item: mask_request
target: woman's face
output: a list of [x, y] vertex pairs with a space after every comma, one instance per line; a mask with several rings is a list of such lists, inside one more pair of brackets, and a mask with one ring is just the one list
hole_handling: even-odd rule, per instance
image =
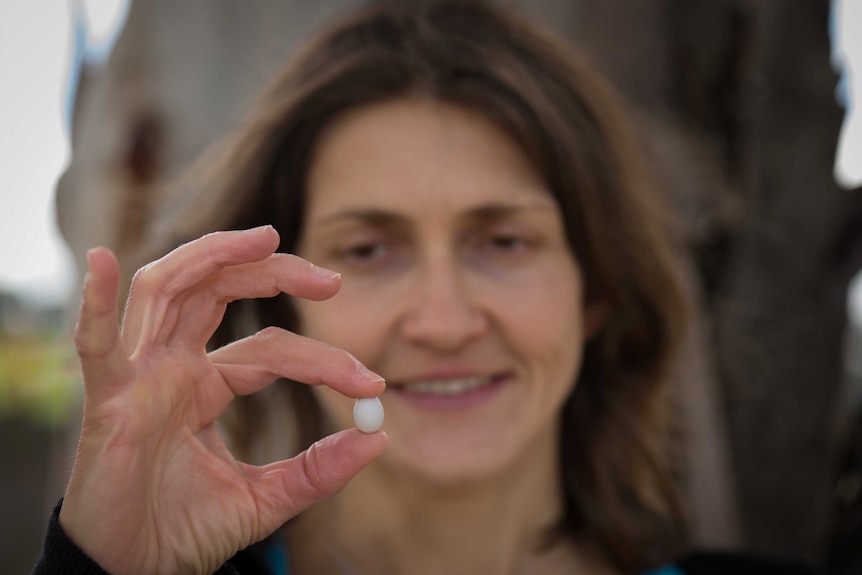
[[[582, 283], [579, 267], [567, 244], [561, 214], [539, 174], [509, 136], [477, 113], [439, 102], [414, 98], [365, 106], [340, 118], [321, 137], [309, 172], [306, 220], [298, 251], [306, 259], [344, 274], [340, 292], [328, 302], [296, 301], [302, 334], [347, 350], [388, 381], [383, 400], [391, 446], [380, 462], [438, 483], [487, 478], [503, 472], [530, 451], [556, 442], [560, 410], [577, 377], [585, 335]], [[337, 427], [352, 427], [352, 401], [322, 387], [314, 390]]]

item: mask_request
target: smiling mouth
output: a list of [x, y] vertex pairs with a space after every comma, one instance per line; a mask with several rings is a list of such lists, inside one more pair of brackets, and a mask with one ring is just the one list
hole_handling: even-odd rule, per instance
[[447, 397], [451, 397], [461, 395], [488, 387], [501, 378], [493, 376], [485, 376], [483, 377], [471, 377], [448, 379], [433, 379], [417, 381], [404, 384], [398, 387], [398, 390], [404, 393], [432, 396]]

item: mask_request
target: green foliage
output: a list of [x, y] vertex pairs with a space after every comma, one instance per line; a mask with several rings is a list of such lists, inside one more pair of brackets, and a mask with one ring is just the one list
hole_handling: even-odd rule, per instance
[[65, 422], [75, 402], [75, 396], [79, 381], [76, 360], [72, 343], [68, 339], [46, 334], [14, 337], [0, 333], [0, 418], [23, 415], [41, 425], [57, 426]]

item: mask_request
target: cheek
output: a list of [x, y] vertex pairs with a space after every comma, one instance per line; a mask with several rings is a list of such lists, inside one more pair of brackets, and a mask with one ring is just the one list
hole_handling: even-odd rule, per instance
[[[570, 265], [556, 265], [537, 270], [517, 285], [510, 286], [511, 290], [498, 299], [504, 311], [499, 314], [511, 347], [534, 371], [540, 371], [543, 378], [550, 378], [549, 383], [565, 386], [571, 385], [580, 366], [581, 352], [584, 342], [584, 335], [581, 281], [578, 269]], [[515, 306], [510, 302], [521, 302]]]

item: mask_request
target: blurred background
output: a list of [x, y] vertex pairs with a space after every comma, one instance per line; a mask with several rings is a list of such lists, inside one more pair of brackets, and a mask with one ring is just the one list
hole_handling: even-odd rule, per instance
[[[685, 408], [690, 458], [686, 480], [695, 542], [703, 547], [746, 549], [815, 561], [842, 555], [852, 533], [862, 528], [862, 163], [862, 120], [859, 116], [862, 61], [862, 2], [853, 0], [510, 0], [581, 47], [618, 89], [629, 106], [632, 123], [683, 217], [686, 246], [693, 258], [689, 278], [698, 309], [676, 387]], [[81, 390], [70, 336], [85, 249], [108, 244], [122, 257], [131, 254], [158, 216], [151, 201], [210, 143], [241, 121], [250, 101], [301, 40], [353, 0], [230, 0], [4, 0], [0, 12], [0, 150], [0, 468], [0, 563], [8, 573], [28, 573], [38, 553], [47, 515], [62, 491], [74, 448]]]

